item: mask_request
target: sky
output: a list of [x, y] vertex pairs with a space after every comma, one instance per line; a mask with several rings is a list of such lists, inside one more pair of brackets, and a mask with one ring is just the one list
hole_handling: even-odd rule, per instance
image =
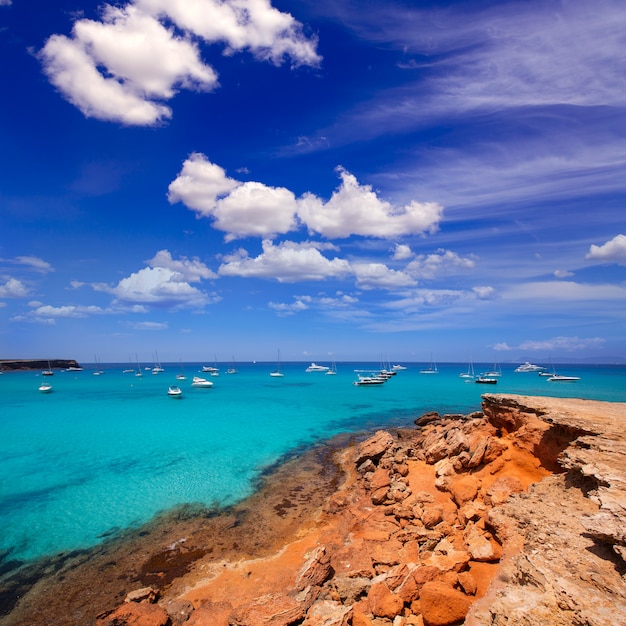
[[74, 358], [83, 362], [215, 361], [292, 360], [439, 361], [626, 361], [626, 7], [622, 0], [460, 1], [281, 0], [123, 0], [114, 4], [84, 0], [0, 0], [0, 358]]

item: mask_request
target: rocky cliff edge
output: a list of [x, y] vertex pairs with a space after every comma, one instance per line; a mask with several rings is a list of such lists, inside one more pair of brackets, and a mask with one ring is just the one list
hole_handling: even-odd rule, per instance
[[98, 617], [98, 626], [148, 625], [229, 626], [400, 626], [586, 624], [597, 626], [626, 624], [626, 450], [623, 426], [626, 419], [626, 404], [551, 398], [490, 394], [483, 396], [483, 411], [466, 416], [429, 414], [416, 419], [417, 428], [377, 432], [367, 440], [344, 449], [339, 456], [346, 480], [317, 515], [271, 556], [240, 561], [200, 559], [188, 573], [166, 585], [131, 590], [123, 605]]

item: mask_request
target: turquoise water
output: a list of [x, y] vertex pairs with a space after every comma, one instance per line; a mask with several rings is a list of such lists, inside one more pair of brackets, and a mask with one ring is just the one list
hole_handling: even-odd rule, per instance
[[[576, 383], [552, 383], [534, 374], [513, 373], [514, 366], [504, 366], [498, 385], [478, 385], [458, 378], [466, 364], [441, 364], [437, 375], [419, 375], [422, 364], [411, 364], [381, 387], [355, 387], [355, 369], [377, 368], [377, 364], [339, 363], [337, 376], [305, 372], [306, 363], [283, 363], [284, 378], [270, 378], [274, 363], [240, 364], [235, 375], [205, 376], [215, 384], [211, 389], [191, 388], [191, 377], [198, 372], [199, 364], [164, 364], [165, 372], [158, 375], [123, 373], [124, 364], [105, 365], [102, 376], [94, 376], [88, 368], [81, 372], [58, 372], [46, 379], [54, 385], [52, 394], [39, 393], [40, 372], [5, 372], [0, 379], [0, 561], [29, 560], [63, 551], [94, 546], [115, 532], [144, 523], [158, 513], [185, 502], [224, 506], [249, 496], [261, 471], [292, 453], [340, 433], [362, 431], [378, 427], [408, 425], [425, 411], [464, 413], [480, 409], [480, 394], [493, 392], [575, 397], [626, 402], [626, 366], [562, 366], [558, 373], [581, 376]], [[167, 397], [167, 386], [176, 383], [184, 390], [182, 401]], [[174, 380], [183, 369], [188, 380]]]

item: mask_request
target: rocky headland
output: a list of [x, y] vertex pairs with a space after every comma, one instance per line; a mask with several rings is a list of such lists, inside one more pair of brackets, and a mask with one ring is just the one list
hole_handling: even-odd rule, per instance
[[567, 399], [490, 394], [483, 396], [482, 411], [467, 415], [426, 414], [415, 420], [416, 427], [377, 432], [366, 439], [335, 450], [336, 472], [298, 465], [285, 466], [270, 490], [259, 492], [243, 510], [189, 524], [183, 516], [177, 526], [144, 531], [144, 540], [122, 554], [108, 548], [82, 565], [79, 561], [56, 568], [53, 575], [34, 586], [7, 619], [6, 624], [96, 624], [100, 626], [314, 626], [576, 625], [611, 626], [626, 623], [626, 404]]
[[50, 367], [52, 369], [65, 369], [71, 367], [77, 368], [80, 367], [79, 363], [73, 359], [22, 359], [14, 360], [0, 359], [0, 369], [8, 371], [15, 370], [46, 370]]

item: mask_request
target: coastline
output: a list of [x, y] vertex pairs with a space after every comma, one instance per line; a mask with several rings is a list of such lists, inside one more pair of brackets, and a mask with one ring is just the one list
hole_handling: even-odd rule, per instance
[[77, 368], [81, 366], [75, 359], [22, 359], [12, 360], [4, 359], [0, 361], [0, 371], [31, 370], [47, 370], [48, 368], [55, 369], [65, 369], [71, 367]]
[[[333, 615], [337, 625], [402, 624], [482, 624], [507, 614], [510, 624], [522, 623], [522, 613], [545, 623], [568, 624], [575, 617], [596, 624], [613, 624], [626, 617], [624, 525], [625, 441], [621, 431], [626, 404], [567, 399], [485, 394], [482, 413], [447, 416], [429, 413], [416, 420], [417, 427], [380, 431], [361, 443], [353, 436], [336, 439], [276, 468], [258, 492], [242, 503], [222, 513], [184, 508], [86, 554], [76, 554], [44, 580], [36, 583], [2, 624], [9, 626], [32, 624], [124, 624], [141, 615], [145, 624], [229, 625], [286, 624], [325, 625], [321, 615]], [[441, 614], [443, 605], [454, 613]]]

